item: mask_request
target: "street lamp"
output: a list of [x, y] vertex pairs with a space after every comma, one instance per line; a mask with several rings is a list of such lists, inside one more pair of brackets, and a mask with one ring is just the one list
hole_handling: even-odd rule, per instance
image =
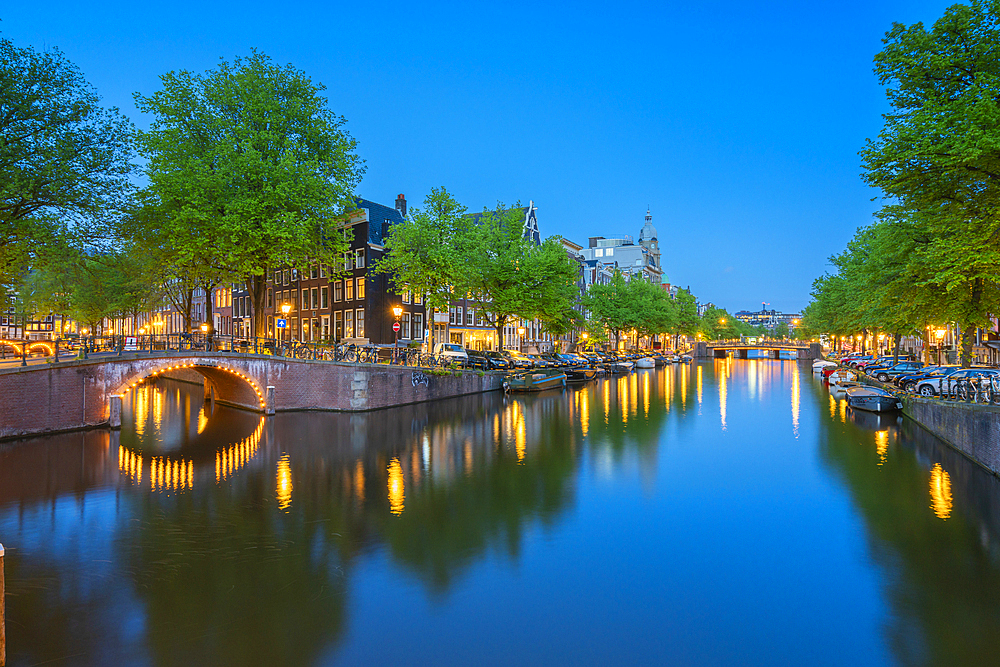
[[519, 340], [519, 351], [523, 351], [523, 337], [525, 332], [525, 328], [523, 326], [518, 328]]
[[397, 350], [398, 346], [399, 323], [401, 316], [402, 312], [402, 308], [399, 306], [394, 306], [392, 309], [395, 319], [394, 328], [394, 357], [398, 352]]
[[284, 338], [283, 330], [287, 327], [287, 316], [292, 306], [288, 303], [283, 303], [280, 308], [283, 315], [286, 320], [285, 327], [282, 327], [282, 334], [280, 338], [280, 342], [283, 342]]
[[946, 334], [946, 329], [942, 328], [935, 331], [935, 336], [938, 342], [938, 352], [939, 350], [938, 360], [939, 364], [943, 364], [943, 340]]

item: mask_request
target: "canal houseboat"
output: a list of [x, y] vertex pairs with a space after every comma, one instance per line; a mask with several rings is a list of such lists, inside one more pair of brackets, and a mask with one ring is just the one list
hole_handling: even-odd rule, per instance
[[557, 388], [565, 387], [567, 379], [566, 373], [562, 371], [549, 370], [547, 371], [523, 373], [510, 376], [505, 382], [505, 389], [509, 391], [525, 392], [540, 391]]
[[849, 406], [853, 408], [873, 412], [889, 412], [901, 410], [903, 406], [897, 397], [890, 392], [876, 387], [866, 386], [858, 386], [847, 389], [847, 401]]

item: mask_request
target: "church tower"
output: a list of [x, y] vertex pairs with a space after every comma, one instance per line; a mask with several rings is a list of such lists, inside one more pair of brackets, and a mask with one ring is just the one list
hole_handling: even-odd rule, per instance
[[648, 208], [645, 217], [645, 223], [641, 231], [639, 238], [639, 244], [648, 251], [655, 268], [662, 271], [656, 228], [652, 224], [652, 217]]

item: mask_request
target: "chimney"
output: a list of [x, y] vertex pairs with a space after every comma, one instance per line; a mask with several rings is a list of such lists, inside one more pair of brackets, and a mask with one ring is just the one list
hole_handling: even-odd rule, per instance
[[405, 218], [407, 213], [407, 203], [404, 194], [399, 194], [396, 199], [395, 206], [396, 210], [400, 212], [401, 216]]

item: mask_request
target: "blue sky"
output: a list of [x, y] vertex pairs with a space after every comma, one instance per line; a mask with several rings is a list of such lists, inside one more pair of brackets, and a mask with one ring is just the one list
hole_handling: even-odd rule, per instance
[[496, 203], [535, 200], [542, 236], [558, 234], [584, 244], [592, 235], [638, 234], [648, 206], [659, 233], [664, 268], [671, 281], [733, 311], [766, 303], [786, 311], [806, 305], [810, 283], [860, 226], [869, 223], [878, 193], [861, 183], [858, 152], [879, 130], [886, 99], [872, 72], [872, 59], [892, 21], [933, 23], [951, 2], [732, 2], [568, 5], [536, 3], [323, 3], [291, 5], [243, 3], [8, 3], [0, 12], [0, 32], [19, 46], [58, 47], [77, 64], [109, 105], [117, 105], [140, 126], [147, 122], [135, 109], [131, 93], [156, 91], [160, 74], [174, 69], [204, 70], [255, 47], [282, 63], [292, 63], [326, 86], [332, 110], [346, 117], [368, 170], [357, 194], [390, 205], [399, 192], [417, 205], [433, 186], [445, 186], [473, 211]]

